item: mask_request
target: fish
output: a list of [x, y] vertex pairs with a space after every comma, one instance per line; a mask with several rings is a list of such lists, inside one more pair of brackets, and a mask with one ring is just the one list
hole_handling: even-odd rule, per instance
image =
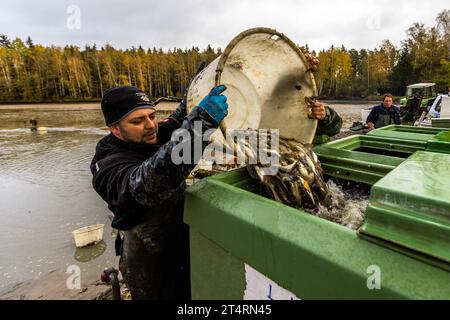
[[[247, 160], [253, 159], [253, 163], [247, 162], [246, 167], [251, 177], [260, 181], [265, 188], [269, 197], [277, 201], [298, 209], [304, 208], [314, 210], [318, 210], [320, 205], [327, 207], [331, 206], [331, 194], [323, 177], [323, 172], [317, 155], [313, 152], [311, 144], [304, 144], [290, 139], [279, 138], [278, 150], [272, 147], [272, 140], [269, 135], [265, 134], [263, 138], [259, 136], [259, 131], [255, 130], [250, 134], [255, 134], [258, 142], [258, 146], [253, 146], [245, 140], [243, 151]], [[278, 160], [278, 164], [272, 164], [276, 169], [273, 174], [267, 174], [270, 164], [262, 163], [258, 151], [261, 149], [268, 156], [273, 157]], [[260, 146], [263, 141], [266, 145]]]

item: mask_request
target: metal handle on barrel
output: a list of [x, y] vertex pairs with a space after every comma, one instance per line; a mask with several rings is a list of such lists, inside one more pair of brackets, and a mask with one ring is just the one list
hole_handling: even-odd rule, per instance
[[[257, 33], [266, 33], [277, 37], [277, 39], [281, 39], [287, 43], [306, 63], [306, 59], [301, 51], [298, 46], [283, 34], [279, 32], [274, 29], [266, 28], [254, 28], [245, 31], [241, 33], [232, 40], [227, 46], [223, 52], [219, 60], [216, 70], [215, 84], [216, 86], [220, 85], [221, 76], [227, 59], [233, 49], [241, 40], [250, 35]], [[231, 150], [237, 149], [238, 154], [240, 150], [241, 151], [238, 144], [237, 144], [231, 139], [228, 139], [226, 120], [222, 120], [219, 126], [222, 133], [226, 141], [225, 142], [228, 147], [232, 147]], [[314, 92], [316, 92], [315, 84], [313, 80]], [[308, 72], [313, 70], [307, 70]], [[231, 140], [231, 142], [227, 141]]]

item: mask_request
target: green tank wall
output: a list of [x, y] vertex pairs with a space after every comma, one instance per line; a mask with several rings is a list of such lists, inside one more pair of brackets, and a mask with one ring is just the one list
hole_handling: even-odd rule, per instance
[[[440, 128], [428, 128], [392, 125], [375, 130], [365, 136], [353, 136], [314, 147], [327, 176], [364, 183], [372, 186], [364, 225], [356, 231], [257, 195], [258, 186], [248, 175], [244, 168], [204, 179], [187, 189], [185, 203], [185, 221], [190, 227], [192, 294], [193, 299], [240, 299], [248, 296], [251, 284], [250, 276], [263, 279], [262, 298], [271, 299], [272, 284], [288, 292], [283, 298], [318, 299], [450, 299], [450, 198], [447, 193], [450, 188], [450, 131]], [[379, 270], [381, 288], [375, 289], [370, 286], [371, 270]], [[271, 289], [266, 294], [265, 284]]]
[[[243, 299], [248, 282], [245, 266], [250, 266], [272, 281], [301, 299], [450, 299], [450, 273], [446, 270], [374, 242], [363, 239], [355, 231], [255, 194], [255, 185], [244, 168], [201, 180], [187, 189], [185, 203], [185, 221], [191, 228], [191, 257], [192, 295], [194, 299]], [[379, 268], [381, 289], [369, 289], [372, 267]]]

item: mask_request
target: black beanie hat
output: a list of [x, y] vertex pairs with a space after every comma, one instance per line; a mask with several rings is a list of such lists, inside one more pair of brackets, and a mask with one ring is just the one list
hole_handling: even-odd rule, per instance
[[107, 90], [102, 97], [101, 106], [105, 121], [107, 126], [117, 123], [124, 118], [130, 113], [138, 109], [151, 108], [155, 108], [154, 104], [144, 92], [133, 86], [122, 86], [118, 87], [114, 87]]

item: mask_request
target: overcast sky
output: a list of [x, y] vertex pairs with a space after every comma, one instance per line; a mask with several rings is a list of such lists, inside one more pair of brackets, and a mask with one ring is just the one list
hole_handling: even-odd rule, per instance
[[194, 45], [204, 49], [208, 45], [224, 48], [232, 38], [242, 31], [254, 27], [267, 27], [274, 28], [285, 34], [295, 42], [301, 45], [307, 44], [315, 50], [325, 49], [333, 45], [359, 49], [363, 48], [372, 49], [379, 46], [383, 39], [390, 39], [396, 46], [406, 37], [405, 31], [414, 22], [421, 22], [434, 27], [436, 15], [444, 9], [450, 9], [449, 0], [338, 0], [334, 1], [318, 0], [219, 0], [133, 0], [129, 1], [109, 0], [85, 0], [71, 1], [61, 0], [9, 1], [3, 0], [0, 4], [0, 34], [7, 34], [10, 38], [31, 36], [35, 43], [61, 45], [72, 44], [80, 46], [96, 43], [99, 47], [107, 43], [117, 48], [127, 48], [141, 45], [145, 48], [156, 46], [166, 49], [174, 47], [189, 48]]

